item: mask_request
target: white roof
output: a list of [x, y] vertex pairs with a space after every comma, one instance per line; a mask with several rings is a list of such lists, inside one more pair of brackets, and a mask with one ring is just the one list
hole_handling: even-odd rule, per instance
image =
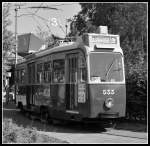
[[65, 51], [74, 49], [79, 48], [79, 43], [75, 42], [67, 42], [69, 43], [60, 44], [62, 45], [53, 48], [49, 48], [45, 50], [35, 53], [36, 57], [42, 56], [48, 54], [56, 52]]

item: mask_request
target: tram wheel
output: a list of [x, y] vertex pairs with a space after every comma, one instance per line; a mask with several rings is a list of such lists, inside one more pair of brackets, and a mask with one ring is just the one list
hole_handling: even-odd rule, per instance
[[110, 123], [111, 127], [111, 128], [115, 129], [117, 125], [117, 122], [115, 121], [113, 121]]
[[117, 121], [114, 119], [106, 121], [104, 121], [102, 123], [102, 127], [108, 130], [109, 131], [116, 128], [117, 126]]

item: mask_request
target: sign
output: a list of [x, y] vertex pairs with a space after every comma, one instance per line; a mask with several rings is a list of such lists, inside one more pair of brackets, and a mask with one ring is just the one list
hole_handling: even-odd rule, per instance
[[89, 40], [91, 43], [95, 43], [108, 44], [117, 44], [117, 38], [113, 36], [109, 36], [97, 35], [92, 35], [89, 39]]
[[86, 102], [85, 91], [86, 87], [85, 89], [85, 84], [79, 84], [78, 87], [78, 103], [85, 103]]
[[79, 92], [78, 95], [78, 103], [85, 103], [86, 102], [85, 97], [85, 92]]
[[113, 90], [107, 89], [109, 90], [103, 90], [103, 95], [107, 95], [105, 94], [110, 95], [114, 95], [115, 93], [115, 91]]
[[11, 77], [11, 72], [7, 72], [7, 76], [10, 77]]
[[92, 47], [96, 45], [105, 45], [109, 46], [107, 45], [112, 45], [116, 46], [117, 45], [119, 46], [120, 44], [119, 39], [119, 35], [100, 34], [86, 33], [84, 35], [83, 33], [82, 39], [83, 43], [88, 46]]

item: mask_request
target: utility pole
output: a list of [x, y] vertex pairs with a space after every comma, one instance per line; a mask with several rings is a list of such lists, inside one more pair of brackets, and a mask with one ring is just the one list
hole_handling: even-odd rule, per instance
[[17, 12], [18, 10], [16, 6], [15, 11], [15, 66], [16, 68], [17, 60], [17, 56], [18, 44], [17, 31]]
[[17, 87], [16, 83], [17, 85], [16, 77], [16, 73], [17, 59], [18, 46], [18, 42], [17, 29], [17, 15], [18, 9], [16, 5], [15, 12], [15, 72], [14, 76], [15, 86], [15, 104], [16, 102], [16, 97]]

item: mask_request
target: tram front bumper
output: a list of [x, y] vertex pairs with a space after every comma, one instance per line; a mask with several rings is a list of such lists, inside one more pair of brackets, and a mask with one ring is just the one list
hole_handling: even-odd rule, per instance
[[107, 113], [100, 113], [98, 116], [98, 117], [103, 119], [112, 118], [119, 118], [119, 113], [118, 112], [116, 113], [112, 112], [114, 113], [109, 113], [111, 112]]

